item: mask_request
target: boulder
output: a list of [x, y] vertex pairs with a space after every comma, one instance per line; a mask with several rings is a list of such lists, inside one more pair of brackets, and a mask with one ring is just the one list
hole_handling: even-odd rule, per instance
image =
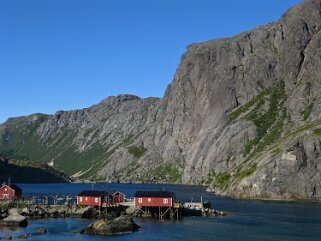
[[9, 226], [19, 226], [24, 227], [28, 225], [28, 221], [27, 221], [26, 217], [23, 216], [16, 212], [10, 212], [9, 210], [9, 216], [0, 221], [1, 226], [2, 225]]
[[73, 217], [88, 218], [92, 218], [96, 217], [97, 213], [97, 211], [94, 207], [88, 206], [86, 207], [75, 210], [71, 210], [71, 213], [68, 214], [68, 216]]
[[94, 207], [90, 207], [85, 211], [83, 212], [81, 217], [84, 218], [92, 218], [96, 217], [97, 213], [97, 211]]
[[26, 207], [21, 210], [21, 214], [24, 216], [31, 214], [30, 213], [29, 209]]
[[8, 214], [10, 215], [14, 214], [19, 213], [19, 209], [15, 208], [12, 208], [8, 210]]
[[97, 235], [119, 235], [129, 233], [136, 231], [141, 227], [135, 223], [131, 217], [124, 215], [121, 216], [111, 221], [106, 221], [102, 219], [95, 222], [89, 225], [85, 228], [80, 231], [80, 233], [84, 234]]
[[32, 235], [30, 234], [22, 234], [18, 236], [17, 237], [17, 238], [22, 239], [28, 239], [32, 237]]
[[47, 230], [43, 228], [41, 228], [35, 231], [37, 232], [35, 233], [40, 234], [46, 234], [47, 232]]
[[125, 211], [127, 215], [134, 215], [136, 213], [137, 209], [137, 207], [133, 206], [129, 206], [131, 207], [128, 207]]

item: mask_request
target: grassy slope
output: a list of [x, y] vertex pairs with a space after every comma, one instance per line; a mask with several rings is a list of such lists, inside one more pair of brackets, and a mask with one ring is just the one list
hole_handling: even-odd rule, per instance
[[63, 173], [43, 163], [27, 160], [17, 160], [13, 159], [8, 161], [9, 162], [4, 161], [4, 158], [1, 158], [0, 165], [0, 182], [7, 181], [10, 177], [13, 182], [26, 183], [38, 183], [61, 182], [69, 182], [69, 177]]

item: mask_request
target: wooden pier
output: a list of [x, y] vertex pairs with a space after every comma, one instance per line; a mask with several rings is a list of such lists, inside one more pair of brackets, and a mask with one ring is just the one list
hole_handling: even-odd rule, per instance
[[155, 207], [145, 206], [140, 207], [137, 211], [137, 216], [144, 217], [156, 217], [161, 220], [166, 219], [177, 220], [181, 218], [182, 216], [182, 208], [183, 208], [182, 204], [178, 203], [174, 203], [174, 205], [170, 207], [166, 207], [156, 206]]

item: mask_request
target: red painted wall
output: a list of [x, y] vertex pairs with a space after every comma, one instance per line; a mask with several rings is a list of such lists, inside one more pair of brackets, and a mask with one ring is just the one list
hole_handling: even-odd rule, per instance
[[[153, 197], [135, 197], [135, 206], [160, 207], [170, 207], [173, 205], [172, 202], [172, 198]], [[166, 201], [167, 198], [167, 203]]]
[[101, 197], [91, 197], [87, 196], [89, 197], [83, 196], [77, 196], [77, 204], [79, 205], [96, 206], [101, 206]]
[[0, 199], [10, 199], [14, 197], [15, 195], [15, 190], [14, 190], [8, 186], [6, 185], [4, 185], [4, 186], [0, 188]]
[[120, 203], [124, 202], [124, 195], [119, 193], [118, 193], [114, 195], [113, 196], [113, 203]]

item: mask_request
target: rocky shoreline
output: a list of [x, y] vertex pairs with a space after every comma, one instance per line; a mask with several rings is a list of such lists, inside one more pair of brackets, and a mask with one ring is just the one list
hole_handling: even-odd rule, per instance
[[[128, 215], [125, 211], [125, 207], [121, 206], [114, 207], [111, 212], [107, 214], [98, 210], [94, 207], [89, 206], [87, 207], [83, 207], [76, 205], [61, 205], [53, 206], [55, 205], [46, 206], [34, 205], [34, 206], [19, 208], [0, 208], [0, 226], [5, 226], [9, 228], [24, 227], [28, 226], [28, 220], [36, 219], [55, 218], [64, 218], [68, 217], [77, 218], [99, 219], [85, 228], [79, 230], [79, 233], [85, 234], [104, 235], [119, 235], [132, 232], [137, 230], [140, 228], [132, 219], [132, 214]], [[42, 235], [47, 233], [47, 229], [41, 228], [34, 234], [25, 234], [19, 235], [15, 238], [26, 239], [30, 238], [34, 235]], [[0, 239], [12, 239], [12, 236], [4, 237], [0, 237]], [[107, 218], [112, 220], [110, 222]]]
[[[83, 207], [76, 205], [32, 205], [34, 206], [16, 208], [0, 207], [0, 226], [5, 226], [10, 228], [21, 227], [27, 227], [29, 220], [51, 218], [64, 218], [68, 217], [75, 218], [97, 219], [95, 221], [79, 231], [80, 234], [99, 235], [120, 235], [130, 233], [139, 230], [141, 227], [134, 222], [133, 217], [144, 217], [151, 218], [151, 215], [142, 215], [142, 210], [138, 207], [133, 206], [129, 207], [120, 205], [110, 208], [107, 213], [106, 210], [102, 211], [98, 210], [94, 207], [89, 206]], [[201, 216], [205, 217], [212, 216], [226, 216], [227, 213], [206, 208], [198, 213], [194, 212], [185, 214], [184, 216]], [[37, 230], [35, 234], [23, 234], [15, 237], [21, 239], [27, 239], [34, 235], [42, 235], [47, 233], [46, 229], [42, 228]], [[13, 237], [0, 237], [0, 239], [10, 239]]]

